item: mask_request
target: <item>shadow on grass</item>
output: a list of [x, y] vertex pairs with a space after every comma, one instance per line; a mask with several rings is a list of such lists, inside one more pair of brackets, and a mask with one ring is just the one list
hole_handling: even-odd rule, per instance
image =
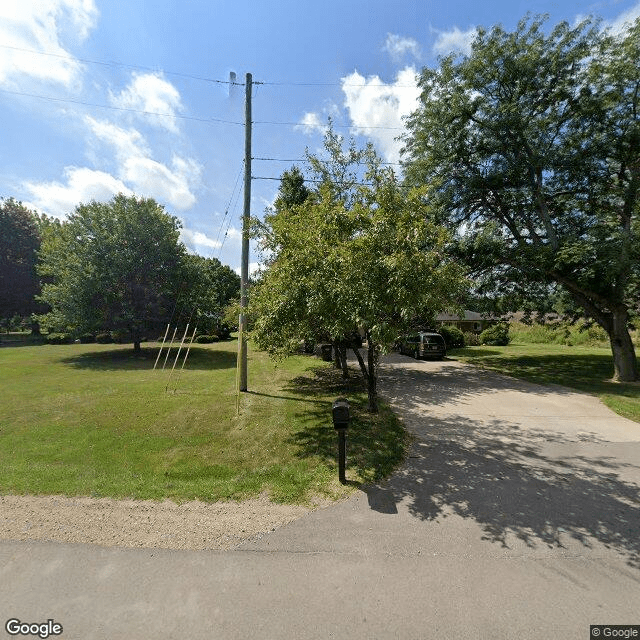
[[313, 403], [322, 404], [320, 405], [325, 406], [329, 403], [325, 400], [312, 400], [307, 397], [296, 397], [292, 395], [288, 396], [273, 394], [264, 393], [251, 390], [249, 390], [245, 393], [252, 395], [270, 398], [285, 400], [289, 400], [298, 402]]
[[4, 336], [0, 335], [0, 348], [11, 347], [24, 347], [44, 345], [47, 344], [46, 338], [41, 336], [41, 337], [34, 336], [34, 337], [21, 338], [15, 339], [11, 337], [8, 338]]
[[[60, 362], [76, 368], [98, 370], [130, 370], [153, 369], [159, 351], [159, 347], [143, 347], [139, 353], [134, 352], [132, 348], [120, 348], [104, 351], [87, 352], [63, 359]], [[184, 368], [210, 370], [214, 369], [231, 368], [236, 366], [236, 354], [234, 350], [214, 350], [203, 347], [193, 346], [190, 351]], [[173, 347], [166, 362], [166, 367], [171, 368], [177, 355], [177, 348]], [[158, 364], [159, 369], [163, 367], [167, 350], [163, 349]], [[186, 352], [184, 348], [180, 354], [177, 367], [181, 366]]]
[[299, 458], [319, 458], [330, 465], [337, 465], [337, 449], [338, 437], [332, 421], [332, 404], [336, 397], [345, 397], [349, 400], [351, 420], [347, 434], [347, 474], [355, 472], [366, 483], [379, 481], [388, 476], [402, 462], [408, 446], [409, 438], [402, 425], [384, 402], [380, 401], [380, 411], [377, 415], [367, 412], [368, 402], [365, 384], [359, 373], [352, 369], [350, 378], [342, 379], [340, 371], [332, 368], [319, 368], [294, 379], [285, 387], [285, 391], [298, 396], [309, 404], [295, 415], [304, 426], [290, 437], [289, 442], [296, 445]]
[[469, 363], [493, 369], [512, 376], [525, 379], [540, 384], [552, 384], [566, 386], [589, 393], [617, 395], [640, 398], [640, 386], [633, 384], [618, 383], [611, 380], [614, 372], [612, 356], [608, 354], [574, 354], [570, 353], [510, 356], [508, 351], [496, 353], [483, 351], [474, 354], [472, 350], [464, 350], [459, 353]]

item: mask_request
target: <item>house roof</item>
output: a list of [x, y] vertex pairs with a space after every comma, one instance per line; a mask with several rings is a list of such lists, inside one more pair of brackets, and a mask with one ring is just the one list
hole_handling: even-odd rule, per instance
[[485, 319], [480, 313], [472, 311], [466, 310], [464, 312], [464, 317], [461, 317], [457, 314], [441, 313], [436, 316], [436, 321], [441, 322], [451, 322], [464, 320], [469, 321], [479, 321]]

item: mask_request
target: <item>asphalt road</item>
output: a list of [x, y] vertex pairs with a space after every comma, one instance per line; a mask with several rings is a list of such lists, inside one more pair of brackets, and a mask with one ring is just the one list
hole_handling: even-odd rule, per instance
[[259, 638], [542, 639], [589, 639], [591, 624], [640, 624], [640, 425], [616, 416], [594, 398], [563, 389], [537, 386], [454, 362], [418, 362], [402, 356], [390, 356], [383, 366], [380, 386], [416, 437], [409, 459], [389, 480], [332, 507], [317, 511], [235, 550], [215, 552], [124, 549], [50, 543], [0, 541], [0, 637], [12, 637], [4, 629], [4, 621], [12, 617], [25, 622], [55, 621], [63, 626], [62, 638], [211, 638]]

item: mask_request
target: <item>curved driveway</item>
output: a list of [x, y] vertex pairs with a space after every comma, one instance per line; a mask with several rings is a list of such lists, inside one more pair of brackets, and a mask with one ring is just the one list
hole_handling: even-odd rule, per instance
[[590, 624], [640, 624], [640, 425], [614, 415], [594, 398], [559, 388], [541, 387], [451, 361], [421, 362], [392, 354], [382, 364], [380, 387], [415, 437], [408, 460], [385, 484], [371, 487], [338, 504], [315, 512], [229, 552], [138, 550], [46, 543], [0, 542], [0, 613], [26, 621], [52, 618], [66, 626], [64, 638], [297, 638], [360, 638], [530, 640], [542, 638], [588, 640]]

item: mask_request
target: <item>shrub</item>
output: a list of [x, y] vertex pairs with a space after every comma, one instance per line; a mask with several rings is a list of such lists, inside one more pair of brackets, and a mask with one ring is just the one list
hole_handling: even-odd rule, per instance
[[80, 341], [82, 344], [86, 344], [93, 343], [96, 341], [96, 337], [94, 334], [90, 333], [82, 333], [80, 337]]
[[508, 345], [510, 340], [509, 333], [509, 327], [507, 323], [499, 323], [489, 327], [482, 332], [479, 337], [479, 340], [481, 344], [496, 346], [504, 346]]
[[68, 333], [51, 333], [47, 336], [47, 340], [49, 344], [71, 344], [73, 341], [72, 335]]
[[529, 325], [517, 322], [511, 324], [511, 329], [513, 340], [522, 343], [560, 344], [571, 346], [579, 345], [598, 346], [608, 344], [608, 337], [605, 331], [599, 326], [594, 324], [590, 325], [583, 320], [573, 324], [567, 321], [557, 321], [544, 324], [536, 323]]
[[199, 344], [208, 344], [220, 341], [219, 340], [218, 336], [214, 334], [209, 335], [197, 335], [194, 341]]
[[217, 330], [217, 337], [221, 340], [229, 340], [231, 336], [231, 327], [226, 324], [221, 324]]
[[132, 342], [132, 337], [129, 331], [123, 329], [111, 331], [112, 341], [118, 344], [124, 344]]
[[109, 332], [105, 332], [97, 334], [95, 338], [97, 343], [104, 344], [108, 344], [113, 343], [113, 339], [111, 333]]
[[464, 332], [463, 337], [464, 335], [464, 344], [467, 346], [479, 346], [480, 342], [478, 334], [471, 332]]
[[465, 338], [463, 332], [457, 327], [451, 325], [440, 327], [438, 331], [443, 337], [448, 349], [452, 348], [465, 347]]

